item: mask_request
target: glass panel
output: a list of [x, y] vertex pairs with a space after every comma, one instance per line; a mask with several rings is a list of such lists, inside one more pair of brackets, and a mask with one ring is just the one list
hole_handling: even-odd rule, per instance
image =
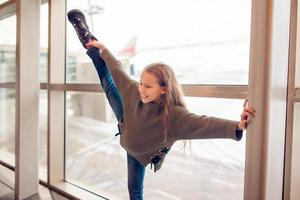
[[0, 0], [0, 5], [9, 1], [10, 0]]
[[40, 82], [47, 82], [48, 62], [48, 3], [45, 3], [41, 5], [40, 18]]
[[[14, 157], [15, 153], [15, 89], [0, 88], [0, 150], [1, 160], [15, 166], [15, 161]], [[0, 20], [0, 77], [0, 82], [15, 82], [16, 74], [15, 72], [16, 68], [16, 16], [14, 16]]]
[[48, 125], [47, 121], [48, 105], [47, 90], [42, 90], [40, 91], [39, 110], [39, 122], [40, 142], [40, 154], [39, 152], [40, 160], [39, 158], [40, 166], [40, 170], [42, 173], [41, 177], [48, 177], [46, 176], [45, 176], [47, 172], [47, 123]]
[[[47, 106], [48, 101], [47, 90], [40, 90], [39, 111], [39, 121], [40, 147], [39, 160], [40, 168], [39, 173], [40, 171], [40, 177], [43, 181], [47, 181], [47, 148], [47, 128], [48, 120], [47, 122], [48, 104]], [[48, 11], [49, 7], [48, 6], [48, 2], [41, 5], [40, 20], [40, 76], [40, 82], [47, 82], [48, 76]]]
[[14, 16], [7, 18], [3, 20], [0, 20], [0, 28], [1, 26], [0, 33], [0, 82], [15, 82], [15, 78], [16, 74], [15, 72], [16, 68], [16, 19], [15, 14]]
[[118, 138], [113, 135], [117, 132], [116, 120], [103, 93], [93, 93], [67, 92], [66, 97], [66, 168], [65, 172], [67, 180], [84, 186], [88, 188], [92, 188], [101, 193], [102, 189], [114, 188], [118, 191], [126, 194], [124, 184], [126, 173], [126, 162], [125, 151], [120, 147]]
[[293, 132], [293, 141], [292, 160], [291, 180], [291, 200], [296, 200], [300, 198], [300, 193], [299, 189], [300, 185], [300, 174], [299, 170], [300, 166], [300, 160], [298, 154], [299, 156], [300, 150], [300, 134], [299, 136], [300, 130], [300, 123], [299, 125], [300, 117], [300, 103], [295, 103], [294, 106], [294, 113]]
[[[104, 0], [85, 1], [67, 0], [67, 9], [80, 8], [85, 14], [92, 33], [111, 50], [124, 65], [126, 71], [134, 78], [138, 80], [142, 69], [150, 63], [160, 61], [167, 63], [174, 69], [180, 83], [227, 84], [248, 84], [248, 71], [250, 40], [250, 30], [251, 0], [230, 0], [226, 1], [220, 0], [209, 1], [203, 0], [180, 0], [176, 1], [170, 0], [161, 1], [157, 0], [150, 1], [132, 0], [116, 0], [112, 1]], [[67, 55], [73, 55], [77, 53], [76, 59], [67, 59], [67, 82], [99, 82], [94, 80], [93, 69], [85, 67], [91, 63], [79, 41], [71, 24], [67, 22]]]
[[0, 152], [1, 160], [5, 161], [14, 166], [15, 160], [14, 161], [15, 149], [15, 89], [10, 89], [0, 88], [0, 142]]
[[[243, 199], [244, 179], [245, 143], [245, 136], [241, 141], [237, 142], [233, 140], [220, 139], [210, 140], [191, 140], [191, 151], [187, 148], [185, 153], [174, 148], [169, 154], [164, 165], [159, 174], [156, 174], [148, 169], [145, 180], [145, 197], [152, 199], [192, 199], [196, 200], [201, 199], [211, 200], [220, 199], [224, 200], [239, 199]], [[243, 100], [185, 97], [189, 110], [197, 114], [219, 117], [234, 120], [239, 120], [240, 113], [242, 109]], [[180, 184], [173, 184], [176, 180], [180, 180]], [[181, 142], [178, 142], [179, 146], [182, 148]]]
[[[101, 194], [101, 191], [114, 195], [122, 199], [129, 199], [127, 189], [126, 152], [119, 146], [119, 138], [114, 136], [117, 131], [116, 121], [115, 121], [110, 108], [103, 94], [97, 94], [73, 92], [67, 92], [67, 108], [66, 165], [66, 179]], [[157, 174], [150, 170], [148, 165], [145, 181], [145, 199], [159, 199], [163, 200], [174, 199], [205, 199], [209, 200], [222, 199], [243, 199], [243, 194], [245, 147], [245, 136], [239, 143], [233, 140], [193, 140], [191, 143], [191, 152], [187, 149], [186, 153], [180, 149], [183, 143], [179, 141], [169, 154], [162, 168]], [[189, 110], [199, 114], [203, 114], [226, 118], [234, 120], [238, 120], [242, 109], [243, 100], [225, 99], [197, 98], [185, 97]], [[180, 180], [180, 184], [174, 184], [175, 180]]]

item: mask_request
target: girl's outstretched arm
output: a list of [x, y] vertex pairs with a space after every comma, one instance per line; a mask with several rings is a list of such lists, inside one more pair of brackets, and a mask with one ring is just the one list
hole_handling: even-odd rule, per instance
[[91, 45], [99, 49], [101, 58], [103, 59], [105, 63], [108, 67], [113, 79], [114, 80], [119, 91], [122, 97], [126, 94], [128, 90], [132, 85], [137, 83], [137, 82], [129, 77], [122, 68], [122, 66], [121, 62], [117, 60], [107, 48], [102, 44], [95, 40], [94, 39], [91, 43]]
[[209, 117], [205, 115], [198, 115], [190, 112], [185, 108], [181, 107], [176, 109], [173, 119], [173, 124], [174, 128], [173, 129], [174, 133], [173, 133], [176, 140], [189, 139], [205, 139], [224, 138], [228, 138], [236, 140], [240, 140], [241, 136], [239, 137], [236, 133], [239, 126], [239, 122], [220, 118], [213, 117]]
[[175, 107], [173, 115], [173, 124], [175, 137], [177, 140], [184, 139], [196, 139], [219, 138], [229, 138], [237, 140], [241, 140], [241, 134], [236, 134], [247, 128], [247, 124], [249, 124], [251, 120], [254, 116], [255, 110], [247, 105], [247, 99], [244, 104], [244, 109], [241, 115], [241, 122], [218, 118], [214, 117], [210, 117], [203, 115], [197, 115], [189, 112], [186, 108], [182, 107]]

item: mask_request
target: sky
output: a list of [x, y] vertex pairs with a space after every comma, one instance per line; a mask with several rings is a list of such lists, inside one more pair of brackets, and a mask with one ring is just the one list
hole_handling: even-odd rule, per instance
[[[135, 64], [135, 68], [140, 74], [144, 67], [150, 63], [163, 61], [171, 66], [178, 77], [180, 83], [232, 84], [247, 84], [248, 80], [248, 76], [251, 7], [251, 0], [245, 0], [153, 0], [149, 1], [141, 0], [91, 0], [90, 3], [104, 8], [102, 14], [93, 15], [94, 35], [114, 53], [120, 51], [123, 47], [132, 37], [137, 36], [137, 55], [130, 61]], [[68, 51], [78, 51], [84, 53], [84, 50], [79, 42], [71, 24], [67, 22], [67, 47]], [[88, 1], [69, 0], [67, 4], [67, 11], [74, 9], [80, 9], [85, 12], [88, 8]], [[187, 44], [202, 44], [194, 48], [181, 48]], [[156, 50], [171, 46], [173, 47], [166, 51]], [[91, 28], [91, 22], [90, 17], [86, 15], [88, 23]], [[143, 51], [151, 48], [156, 49], [150, 52]]]
[[[247, 84], [248, 74], [250, 30], [251, 4], [251, 0], [153, 0], [149, 1], [143, 0], [90, 0], [91, 5], [104, 8], [102, 13], [93, 15], [93, 34], [114, 53], [120, 51], [131, 38], [137, 36], [137, 43], [136, 48], [138, 53], [132, 60], [136, 65], [136, 70], [141, 71], [144, 66], [152, 62], [164, 61], [175, 69], [175, 73], [179, 76], [179, 82], [184, 83], [196, 83]], [[0, 44], [15, 44], [16, 40], [16, 19], [14, 16], [4, 20], [0, 20]], [[41, 6], [40, 40], [41, 47], [47, 48], [48, 44], [48, 5], [46, 4]], [[79, 41], [71, 24], [67, 20], [67, 51], [78, 52], [84, 53], [84, 49]], [[68, 0], [66, 10], [79, 9], [83, 11], [86, 15], [87, 22], [92, 29], [91, 19], [86, 13], [88, 9], [88, 1]], [[173, 48], [166, 51], [156, 50], [149, 52], [144, 52], [145, 49], [169, 47]], [[195, 48], [182, 48], [182, 46], [189, 44], [202, 44]], [[228, 72], [224, 79], [224, 71]], [[185, 71], [189, 71], [188, 75]], [[200, 80], [197, 76], [201, 76]]]
[[[147, 48], [155, 46], [162, 46], [178, 44], [197, 43], [201, 42], [227, 40], [249, 37], [250, 27], [250, 16], [251, 0], [245, 0], [153, 0], [149, 1], [143, 0], [90, 0], [91, 4], [97, 6], [104, 7], [104, 13], [93, 15], [94, 29], [94, 34], [109, 47], [116, 50], [122, 48], [131, 37], [138, 36], [138, 44], [137, 48]], [[1, 29], [0, 34], [0, 44], [15, 44], [16, 20], [15, 16], [8, 19], [1, 20], [0, 25]], [[47, 46], [48, 23], [47, 18], [48, 14], [47, 5], [41, 6], [41, 46]], [[67, 0], [67, 11], [75, 8], [85, 11], [88, 7], [88, 1]], [[68, 47], [75, 50], [81, 48], [80, 44], [74, 40], [75, 33], [67, 22], [68, 42]], [[87, 20], [90, 25], [90, 19], [87, 15]]]
[[[90, 4], [104, 6], [104, 13], [93, 16], [95, 35], [112, 49], [120, 49], [132, 36], [138, 36], [138, 44], [137, 48], [146, 48], [156, 46], [160, 46], [201, 42], [227, 40], [249, 37], [250, 27], [250, 0], [162, 0], [153, 0], [149, 1], [135, 0], [93, 0]], [[69, 0], [67, 6], [67, 10], [78, 8], [85, 10], [89, 4], [83, 4], [83, 1], [73, 0]], [[76, 48], [74, 44], [68, 44], [72, 48]], [[91, 18], [87, 17], [89, 24]], [[68, 27], [68, 36], [70, 29]]]

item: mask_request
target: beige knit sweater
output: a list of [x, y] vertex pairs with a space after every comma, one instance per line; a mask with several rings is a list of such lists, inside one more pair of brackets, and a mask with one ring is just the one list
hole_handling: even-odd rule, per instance
[[[153, 163], [156, 171], [160, 168], [165, 156], [166, 152], [163, 151], [164, 146], [162, 145], [163, 137], [163, 114], [158, 112], [158, 105], [154, 103], [142, 103], [138, 90], [138, 82], [130, 78], [123, 70], [120, 62], [106, 49], [100, 54], [108, 67], [119, 91], [122, 99], [124, 115], [122, 120], [118, 123], [121, 133], [120, 144], [126, 151], [143, 165], [145, 166], [150, 163]], [[212, 117], [208, 117], [204, 115], [200, 116], [189, 112], [186, 108], [179, 106], [173, 106], [171, 110], [170, 123], [171, 130], [168, 136], [168, 140], [169, 148], [176, 140], [191, 139], [222, 138], [229, 138], [239, 140], [236, 135], [236, 130], [239, 122]], [[152, 159], [156, 157], [156, 162], [154, 163]]]

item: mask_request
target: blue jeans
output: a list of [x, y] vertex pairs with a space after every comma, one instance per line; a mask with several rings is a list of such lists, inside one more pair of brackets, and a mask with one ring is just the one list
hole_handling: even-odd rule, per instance
[[[100, 80], [103, 89], [105, 93], [111, 107], [118, 121], [122, 120], [123, 114], [122, 100], [118, 90], [106, 65], [102, 58], [100, 56], [99, 49], [93, 47], [88, 49], [87, 55], [91, 58], [93, 62]], [[131, 156], [127, 152], [127, 158], [128, 180], [128, 188], [130, 200], [143, 200], [143, 186], [145, 171], [145, 167], [138, 162], [135, 158]]]

